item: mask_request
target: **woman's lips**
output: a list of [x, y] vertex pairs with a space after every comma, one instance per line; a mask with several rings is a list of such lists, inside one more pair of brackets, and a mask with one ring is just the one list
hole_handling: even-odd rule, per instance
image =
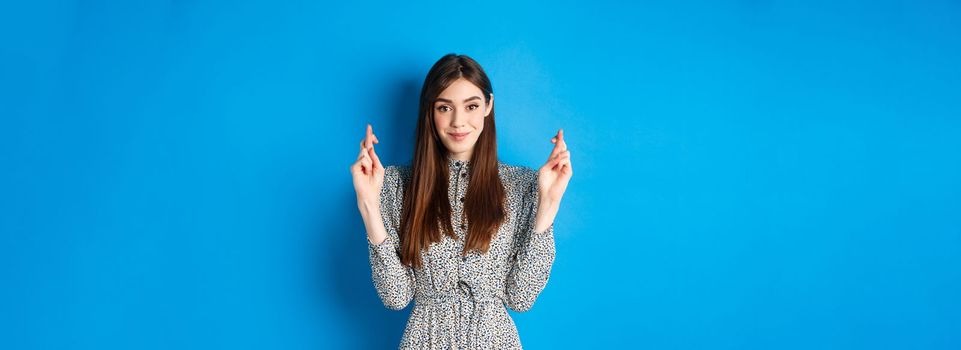
[[463, 133], [447, 133], [456, 141], [460, 141], [464, 140], [468, 136], [469, 132], [465, 132]]

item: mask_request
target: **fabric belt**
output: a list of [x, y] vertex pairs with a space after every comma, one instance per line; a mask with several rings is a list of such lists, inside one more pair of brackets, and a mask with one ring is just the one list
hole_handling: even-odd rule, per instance
[[475, 323], [474, 314], [478, 304], [495, 303], [503, 305], [503, 293], [476, 290], [472, 288], [464, 281], [459, 281], [456, 289], [449, 292], [439, 293], [432, 293], [416, 295], [414, 299], [416, 305], [444, 306], [449, 304], [455, 315], [458, 328], [458, 336], [451, 340], [453, 345], [459, 348], [470, 348], [470, 344], [463, 344], [475, 337], [468, 337], [467, 332], [471, 330], [477, 331], [477, 326]]

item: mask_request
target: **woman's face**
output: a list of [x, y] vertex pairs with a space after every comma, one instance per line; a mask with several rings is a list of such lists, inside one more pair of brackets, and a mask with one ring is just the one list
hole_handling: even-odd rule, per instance
[[457, 80], [440, 93], [433, 106], [433, 112], [434, 124], [444, 145], [452, 158], [466, 161], [470, 159], [474, 147], [483, 129], [485, 117], [489, 115], [493, 105], [493, 95], [488, 103], [485, 103], [483, 90], [467, 80], [462, 78]]

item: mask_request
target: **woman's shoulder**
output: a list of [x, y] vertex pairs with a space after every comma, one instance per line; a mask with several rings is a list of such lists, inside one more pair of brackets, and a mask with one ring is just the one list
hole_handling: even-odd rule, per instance
[[410, 176], [410, 165], [406, 164], [398, 164], [394, 165], [388, 165], [385, 169], [385, 183], [392, 183], [400, 181], [406, 181]]
[[392, 165], [389, 165], [385, 167], [385, 173], [388, 172], [405, 173], [409, 173], [410, 169], [410, 165], [408, 164], [396, 164]]
[[518, 185], [530, 185], [537, 182], [537, 171], [531, 167], [522, 165], [509, 164], [499, 161], [499, 172], [503, 182]]

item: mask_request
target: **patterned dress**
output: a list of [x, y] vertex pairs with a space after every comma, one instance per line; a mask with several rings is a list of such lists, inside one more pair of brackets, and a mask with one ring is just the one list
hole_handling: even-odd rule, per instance
[[381, 210], [387, 232], [387, 239], [379, 244], [368, 241], [373, 283], [382, 302], [389, 309], [402, 310], [413, 300], [414, 304], [400, 343], [400, 349], [520, 349], [521, 345], [517, 329], [505, 306], [517, 312], [528, 311], [547, 283], [555, 255], [553, 223], [544, 232], [534, 232], [534, 221], [538, 203], [537, 172], [531, 168], [498, 163], [499, 172], [505, 191], [507, 216], [491, 242], [490, 250], [485, 255], [472, 250], [467, 257], [460, 257], [468, 228], [463, 221], [463, 201], [468, 184], [470, 162], [448, 158], [451, 217], [457, 240], [444, 235], [442, 241], [433, 244], [421, 255], [425, 266], [416, 269], [405, 266], [400, 262], [398, 233], [405, 185], [410, 181], [410, 166], [387, 166], [381, 198]]

